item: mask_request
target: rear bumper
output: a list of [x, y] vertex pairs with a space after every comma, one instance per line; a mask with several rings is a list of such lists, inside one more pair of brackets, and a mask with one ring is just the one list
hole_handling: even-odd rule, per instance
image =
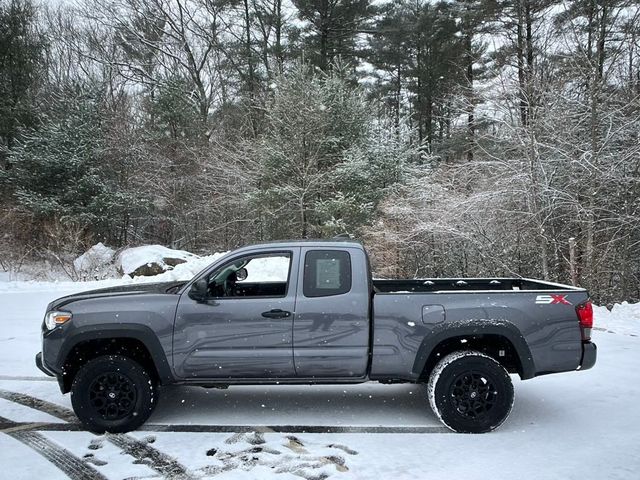
[[586, 370], [591, 368], [595, 365], [597, 357], [597, 348], [595, 343], [589, 342], [585, 342], [583, 345], [583, 349], [582, 358], [580, 364], [580, 370]]
[[48, 369], [46, 367], [43, 362], [42, 357], [42, 352], [39, 352], [35, 357], [35, 362], [37, 367], [44, 373], [49, 376], [55, 377], [54, 376], [56, 375]]

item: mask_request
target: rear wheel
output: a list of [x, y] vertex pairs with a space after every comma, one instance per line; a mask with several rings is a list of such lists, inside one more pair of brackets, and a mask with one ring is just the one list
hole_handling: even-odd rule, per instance
[[99, 433], [107, 431], [115, 433], [131, 431], [142, 425], [148, 418], [154, 409], [158, 399], [157, 384], [148, 372], [139, 364], [130, 358], [120, 355], [106, 355], [91, 360], [79, 370], [71, 385], [71, 397], [73, 409], [78, 417], [89, 430]]
[[464, 433], [484, 433], [496, 429], [506, 420], [513, 406], [514, 396], [513, 386], [508, 373], [496, 360], [480, 352], [474, 351], [459, 351], [446, 356], [437, 364], [430, 375], [427, 388], [430, 405], [443, 424], [455, 432]]

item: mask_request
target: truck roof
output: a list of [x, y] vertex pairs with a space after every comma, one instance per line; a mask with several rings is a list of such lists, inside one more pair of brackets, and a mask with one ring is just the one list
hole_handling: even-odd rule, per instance
[[253, 244], [241, 247], [233, 251], [236, 252], [259, 249], [262, 247], [275, 248], [282, 248], [302, 246], [321, 247], [354, 247], [362, 249], [363, 247], [362, 242], [348, 238], [336, 237], [338, 238], [326, 239], [308, 239], [286, 240], [278, 240]]

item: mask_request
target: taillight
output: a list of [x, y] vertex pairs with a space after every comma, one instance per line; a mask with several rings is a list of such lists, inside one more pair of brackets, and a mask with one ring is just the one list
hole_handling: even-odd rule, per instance
[[585, 303], [577, 306], [576, 309], [582, 334], [582, 341], [589, 341], [591, 337], [591, 330], [593, 326], [593, 309], [592, 304], [589, 300]]

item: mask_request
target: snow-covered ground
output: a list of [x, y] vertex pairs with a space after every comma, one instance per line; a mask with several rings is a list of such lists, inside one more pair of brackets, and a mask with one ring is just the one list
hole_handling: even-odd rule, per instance
[[[40, 348], [40, 325], [46, 304], [54, 298], [80, 290], [139, 280], [124, 279], [82, 283], [0, 282], [0, 466], [0, 478], [22, 479], [95, 478], [124, 478], [307, 479], [434, 478], [495, 479], [634, 479], [640, 470], [640, 412], [636, 406], [640, 395], [640, 305], [616, 305], [611, 312], [597, 307], [594, 337], [599, 349], [599, 360], [593, 370], [546, 376], [524, 382], [515, 378], [516, 400], [513, 413], [500, 430], [486, 435], [461, 435], [445, 433], [429, 409], [423, 388], [413, 385], [303, 386], [233, 387], [227, 390], [175, 387], [164, 389], [158, 408], [142, 430], [126, 435], [94, 435], [80, 430], [70, 410], [69, 396], [60, 394], [56, 382], [40, 374], [32, 359]], [[175, 278], [179, 266], [164, 275]]]

